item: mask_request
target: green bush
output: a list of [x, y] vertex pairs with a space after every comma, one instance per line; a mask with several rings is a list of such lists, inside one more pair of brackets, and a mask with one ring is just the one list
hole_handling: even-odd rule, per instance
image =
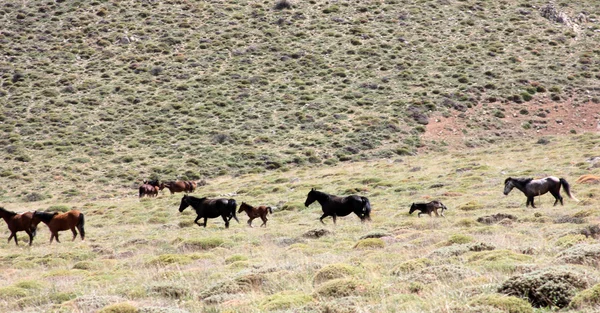
[[571, 298], [575, 295], [577, 291], [587, 287], [587, 283], [581, 275], [575, 272], [566, 269], [556, 268], [551, 268], [532, 272], [514, 276], [505, 281], [499, 288], [498, 292], [508, 295], [525, 298], [535, 307], [557, 307], [562, 308], [567, 306], [570, 302]]
[[591, 309], [600, 307], [600, 284], [596, 284], [590, 288], [582, 291], [576, 295], [572, 300], [569, 305], [570, 308], [577, 309], [587, 308]]
[[393, 268], [392, 273], [393, 275], [397, 275], [408, 274], [414, 271], [419, 270], [434, 264], [431, 260], [424, 258], [418, 258], [416, 259], [412, 259], [399, 264]]
[[313, 301], [312, 296], [296, 291], [285, 291], [267, 296], [260, 304], [261, 309], [265, 311], [284, 310], [297, 307], [300, 307], [309, 303]]
[[315, 275], [313, 279], [313, 284], [317, 285], [322, 283], [333, 279], [344, 278], [357, 274], [357, 269], [350, 265], [346, 264], [331, 264], [325, 266], [318, 271]]
[[578, 244], [562, 252], [558, 256], [558, 261], [574, 264], [582, 264], [596, 266], [600, 263], [600, 244]]
[[115, 304], [109, 305], [105, 307], [98, 311], [98, 313], [138, 313], [139, 311], [136, 307], [129, 303], [119, 303]]
[[368, 239], [363, 239], [358, 241], [353, 248], [358, 249], [374, 249], [383, 248], [385, 247], [385, 243], [382, 239], [378, 238], [366, 238]]
[[187, 250], [193, 250], [191, 251], [202, 250], [207, 250], [215, 248], [223, 245], [225, 241], [221, 238], [217, 237], [206, 237], [208, 238], [192, 239], [187, 240], [182, 243], [182, 247]]
[[359, 280], [348, 278], [341, 278], [328, 281], [320, 285], [315, 291], [316, 295], [323, 297], [331, 297], [335, 298], [353, 296], [358, 296], [356, 295], [364, 296], [369, 287], [366, 282]]

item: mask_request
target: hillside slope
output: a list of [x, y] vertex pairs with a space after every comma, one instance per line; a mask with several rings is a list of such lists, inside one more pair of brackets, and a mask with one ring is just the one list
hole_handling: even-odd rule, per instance
[[[460, 130], [469, 138], [499, 137], [485, 130], [504, 128], [508, 110], [530, 117], [540, 113], [538, 105], [557, 102], [570, 108], [597, 108], [599, 100], [600, 38], [597, 1], [559, 2], [555, 8], [570, 19], [564, 24], [543, 17], [540, 10], [546, 1], [337, 1], [294, 1], [288, 9], [282, 1], [10, 1], [1, 3], [0, 60], [0, 123], [2, 197], [36, 199], [59, 193], [67, 197], [84, 193], [90, 182], [106, 184], [105, 197], [115, 185], [129, 186], [147, 177], [192, 179], [297, 167], [412, 154], [430, 144], [421, 137], [431, 116], [454, 117], [468, 122]], [[38, 194], [24, 193], [17, 187], [26, 184]], [[484, 106], [485, 115], [467, 109]], [[73, 182], [75, 189], [59, 183]]]

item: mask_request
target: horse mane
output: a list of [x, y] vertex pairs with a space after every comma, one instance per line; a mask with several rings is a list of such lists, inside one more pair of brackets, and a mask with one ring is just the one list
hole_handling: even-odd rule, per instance
[[12, 216], [16, 215], [18, 213], [11, 211], [7, 210], [3, 207], [0, 207], [0, 211], [10, 214]]
[[45, 212], [35, 211], [34, 214], [34, 216], [38, 217], [40, 220], [46, 223], [51, 221], [54, 217], [54, 216], [58, 215], [58, 212], [48, 213], [50, 212]]

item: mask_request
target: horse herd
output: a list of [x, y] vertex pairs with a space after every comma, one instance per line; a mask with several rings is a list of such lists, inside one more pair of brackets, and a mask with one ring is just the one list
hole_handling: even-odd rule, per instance
[[[36, 233], [37, 226], [41, 221], [48, 226], [51, 233], [50, 244], [55, 237], [59, 243], [58, 232], [71, 229], [74, 241], [78, 230], [83, 241], [85, 236], [83, 213], [74, 210], [64, 213], [52, 213], [36, 211], [18, 214], [0, 207], [0, 215], [6, 222], [11, 233], [8, 242], [13, 238], [18, 246], [16, 232], [25, 231], [29, 237], [30, 246]], [[304, 203], [306, 207], [315, 202], [320, 203], [323, 213], [319, 220], [324, 224], [323, 219], [331, 215], [334, 225], [338, 216], [343, 217], [355, 212], [362, 222], [371, 221], [371, 204], [367, 197], [355, 195], [343, 197], [333, 195], [311, 188]], [[560, 194], [561, 186], [570, 198], [578, 201], [571, 193], [569, 184], [565, 179], [551, 176], [542, 179], [522, 178], [507, 178], [504, 182], [504, 194], [508, 195], [515, 187], [527, 196], [526, 207], [530, 205], [535, 208], [533, 198], [549, 192], [555, 197], [554, 206], [559, 202], [563, 205], [563, 198]], [[235, 199], [218, 198], [214, 199], [193, 197], [186, 194], [182, 197], [179, 208], [180, 213], [190, 206], [196, 211], [197, 217], [193, 222], [199, 226], [206, 227], [208, 219], [221, 217], [224, 221], [227, 229], [232, 218], [239, 222], [236, 213], [237, 203]], [[198, 184], [194, 182], [187, 182], [179, 181], [160, 183], [156, 181], [149, 181], [140, 186], [140, 196], [156, 196], [159, 190], [166, 188], [170, 190], [171, 194], [178, 192], [193, 192]], [[260, 227], [266, 227], [268, 219], [266, 214], [274, 212], [270, 206], [262, 206], [254, 207], [242, 201], [237, 213], [246, 212], [249, 218], [248, 225], [252, 228], [252, 221], [259, 217], [263, 222]], [[441, 209], [441, 216], [444, 217], [443, 211], [448, 208], [439, 201], [434, 200], [428, 203], [412, 203], [409, 214], [419, 210], [418, 218], [422, 214], [439, 216], [437, 209]], [[199, 219], [203, 219], [203, 223], [199, 223]]]

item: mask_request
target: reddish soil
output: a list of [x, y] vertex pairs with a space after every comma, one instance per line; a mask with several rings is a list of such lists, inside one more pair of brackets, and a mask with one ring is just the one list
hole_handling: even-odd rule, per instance
[[[538, 137], [563, 134], [593, 132], [600, 134], [600, 104], [590, 102], [575, 107], [569, 102], [558, 103], [554, 102], [535, 102], [520, 104], [507, 104], [493, 103], [485, 105], [480, 104], [463, 112], [452, 110], [448, 118], [437, 112], [430, 116], [426, 131], [421, 138], [425, 141], [444, 141], [453, 147], [464, 147], [466, 139], [495, 137], [502, 138]], [[503, 112], [504, 118], [498, 118], [493, 115], [497, 112]], [[531, 126], [528, 130], [522, 126], [527, 123]]]

